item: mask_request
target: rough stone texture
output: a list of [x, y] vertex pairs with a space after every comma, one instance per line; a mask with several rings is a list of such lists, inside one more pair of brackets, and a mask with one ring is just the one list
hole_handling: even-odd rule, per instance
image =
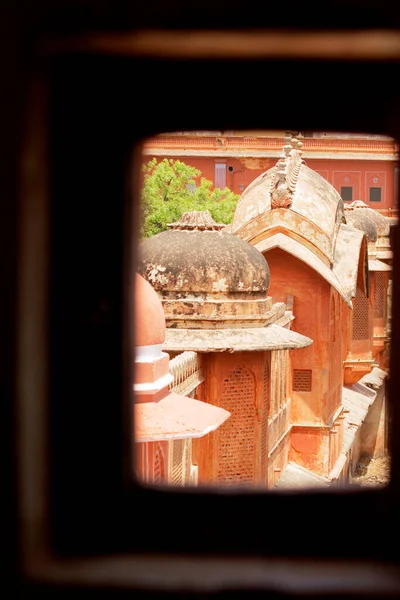
[[370, 217], [370, 212], [373, 210], [368, 208], [348, 210], [349, 207], [345, 207], [345, 213], [346, 223], [351, 226], [356, 228], [364, 232], [367, 238], [368, 242], [376, 242], [378, 235], [377, 228], [375, 223]]
[[[393, 224], [393, 219], [386, 217], [375, 210], [369, 207], [363, 201], [355, 201], [345, 206], [345, 216], [347, 223], [361, 230], [367, 235], [368, 243], [368, 254], [370, 259], [374, 259], [391, 260], [393, 255], [390, 249], [390, 229]], [[376, 237], [373, 231], [376, 230]]]
[[358, 200], [344, 206], [346, 222], [349, 219], [357, 221], [358, 220], [362, 226], [368, 222], [373, 224], [376, 229], [378, 237], [388, 237], [390, 233], [390, 227], [393, 221], [393, 219], [386, 217], [363, 202]]
[[356, 296], [357, 287], [361, 288], [368, 296], [368, 257], [366, 243], [366, 239], [363, 233], [349, 226], [342, 224], [339, 229], [335, 249], [335, 255], [333, 267], [333, 272], [339, 280], [347, 294], [353, 298]]
[[[276, 165], [257, 178], [244, 192], [239, 201], [230, 230], [234, 234], [254, 245], [260, 252], [265, 253], [272, 248], [279, 247], [299, 258], [314, 269], [340, 293], [350, 307], [358, 284], [368, 293], [368, 276], [367, 253], [363, 243], [363, 234], [353, 227], [345, 225], [345, 213], [343, 201], [337, 191], [320, 175], [307, 167], [301, 157], [301, 145], [293, 138], [287, 139], [280, 159]], [[373, 236], [376, 228], [372, 223], [369, 233]]]
[[363, 455], [367, 453], [378, 456], [384, 454], [386, 447], [384, 436], [385, 429], [384, 424], [385, 412], [384, 395], [386, 372], [379, 368], [375, 368], [357, 383], [350, 387], [343, 387], [342, 401], [346, 411], [344, 423], [344, 438], [342, 452], [343, 459], [349, 461], [349, 470], [350, 474], [354, 473], [358, 462]]
[[[238, 204], [231, 227], [231, 231], [240, 237], [250, 240], [249, 234], [242, 234], [250, 223], [261, 215], [274, 209], [274, 207], [284, 206], [316, 225], [327, 237], [330, 241], [329, 255], [333, 255], [335, 240], [340, 223], [344, 220], [344, 211], [343, 202], [337, 191], [320, 175], [306, 166], [301, 158], [301, 149], [291, 140], [292, 147], [287, 153], [285, 158], [281, 157], [276, 166], [262, 174], [251, 183], [243, 193]], [[285, 199], [283, 203], [277, 200], [271, 203], [276, 194], [277, 189], [285, 190], [285, 194], [279, 194]], [[314, 238], [309, 241], [318, 244], [318, 240]], [[308, 237], [306, 231], [304, 237]], [[282, 173], [281, 178], [278, 173]]]
[[262, 328], [220, 329], [167, 329], [165, 342], [163, 346], [164, 350], [172, 352], [190, 350], [201, 352], [228, 352], [251, 351], [260, 351], [284, 349], [297, 349], [304, 348], [312, 344], [312, 339], [275, 324], [272, 324]]
[[173, 292], [178, 295], [199, 293], [217, 296], [223, 294], [266, 294], [269, 284], [269, 269], [266, 259], [254, 247], [233, 235], [222, 231], [190, 229], [173, 229], [158, 234], [146, 240], [140, 245], [138, 271], [149, 281], [156, 291], [162, 293]]
[[327, 478], [319, 475], [302, 466], [292, 462], [289, 462], [284, 472], [275, 485], [276, 488], [283, 489], [303, 488], [326, 487], [330, 485], [330, 480]]
[[280, 231], [283, 229], [296, 239], [309, 248], [328, 265], [333, 262], [332, 245], [332, 241], [328, 235], [320, 229], [318, 225], [314, 223], [309, 219], [291, 210], [289, 210], [280, 207], [262, 214], [243, 227], [240, 232], [240, 238], [251, 242], [251, 244], [257, 247], [258, 242], [264, 238], [267, 231], [270, 236], [276, 231]]
[[200, 230], [219, 231], [225, 227], [225, 224], [221, 223], [216, 223], [208, 210], [203, 211], [195, 211], [185, 212], [178, 221], [167, 225], [175, 230]]
[[240, 322], [245, 326], [263, 326], [271, 321], [272, 300], [267, 296], [270, 278], [268, 263], [261, 253], [251, 245], [231, 234], [220, 231], [220, 225], [215, 223], [207, 211], [194, 211], [190, 213], [185, 213], [177, 223], [172, 224], [173, 230], [163, 232], [146, 240], [141, 244], [138, 271], [152, 286], [161, 298], [168, 328], [207, 327], [206, 322], [212, 322], [216, 326], [226, 327], [230, 325], [235, 327]]

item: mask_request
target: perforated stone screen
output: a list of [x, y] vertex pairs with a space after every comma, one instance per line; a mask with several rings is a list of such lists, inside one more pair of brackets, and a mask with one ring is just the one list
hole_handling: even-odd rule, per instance
[[280, 390], [279, 407], [281, 407], [285, 404], [286, 398], [286, 351], [281, 349], [280, 354], [280, 371], [279, 375], [280, 385]]
[[293, 374], [293, 390], [300, 392], [310, 392], [312, 388], [312, 371], [304, 369], [294, 369]]
[[172, 443], [172, 448], [171, 459], [172, 461], [170, 475], [170, 483], [173, 485], [183, 486], [183, 451], [184, 449], [183, 444], [183, 440], [175, 440], [170, 443]]
[[380, 272], [375, 272], [375, 284], [374, 307], [374, 317], [379, 318], [384, 318], [385, 314], [386, 293], [385, 286], [385, 277], [384, 273]]
[[369, 301], [368, 299], [362, 290], [358, 289], [356, 297], [353, 300], [354, 305], [353, 312], [353, 340], [365, 340], [369, 338]]
[[331, 298], [329, 333], [329, 362], [330, 366], [329, 373], [329, 379], [330, 387], [338, 383], [341, 377], [342, 364], [341, 353], [341, 341], [339, 329], [340, 325], [340, 317], [339, 308], [333, 297]]
[[154, 483], [161, 483], [164, 479], [164, 457], [162, 449], [159, 444], [155, 451], [154, 458], [154, 473], [153, 477]]
[[238, 367], [223, 381], [221, 405], [231, 413], [231, 417], [219, 428], [219, 459], [218, 480], [227, 484], [244, 483], [252, 483], [255, 477], [256, 421], [255, 390], [255, 378], [249, 369]]
[[261, 478], [264, 482], [266, 478], [267, 456], [268, 448], [267, 444], [268, 426], [269, 400], [269, 389], [270, 383], [268, 363], [264, 366], [263, 389], [263, 411], [261, 417], [261, 432], [260, 455], [260, 464]]

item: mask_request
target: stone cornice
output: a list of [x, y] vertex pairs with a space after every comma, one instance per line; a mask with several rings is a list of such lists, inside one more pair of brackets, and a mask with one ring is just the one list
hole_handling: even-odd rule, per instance
[[[282, 137], [202, 136], [163, 135], [146, 140], [143, 146], [143, 153], [147, 155], [191, 155], [220, 157], [239, 156], [249, 156], [279, 157], [282, 147]], [[361, 159], [366, 160], [398, 160], [399, 145], [395, 140], [387, 139], [321, 138], [302, 138], [304, 157], [309, 158]]]

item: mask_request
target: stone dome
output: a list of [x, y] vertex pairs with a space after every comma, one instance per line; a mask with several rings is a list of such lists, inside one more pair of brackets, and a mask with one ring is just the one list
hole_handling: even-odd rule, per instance
[[148, 282], [141, 276], [141, 275], [135, 274], [135, 300], [134, 304], [135, 310], [135, 345], [143, 347], [145, 346], [160, 345], [164, 343], [166, 329], [164, 312], [161, 301], [156, 292]]
[[364, 232], [366, 236], [368, 243], [376, 242], [378, 235], [376, 224], [369, 214], [370, 210], [366, 204], [362, 203], [365, 207], [360, 208], [351, 206], [345, 207], [345, 213], [346, 223]]
[[268, 264], [263, 255], [253, 246], [233, 235], [222, 230], [225, 226], [214, 221], [208, 211], [194, 211], [183, 215], [179, 221], [169, 225], [170, 229], [145, 240], [139, 246], [138, 271], [153, 287], [162, 299], [167, 326], [177, 326], [176, 321], [184, 317], [192, 320], [201, 319], [223, 321], [230, 318], [236, 319], [241, 316], [251, 321], [251, 315], [258, 320], [267, 312], [271, 300], [267, 298], [270, 276]]
[[[345, 217], [347, 222], [355, 227], [357, 226], [352, 222], [358, 222], [366, 227], [370, 227], [371, 223], [376, 228], [376, 237], [374, 241], [379, 237], [388, 237], [390, 234], [390, 220], [386, 217], [370, 207], [362, 201], [358, 200], [345, 205]], [[367, 234], [366, 230], [363, 231]]]

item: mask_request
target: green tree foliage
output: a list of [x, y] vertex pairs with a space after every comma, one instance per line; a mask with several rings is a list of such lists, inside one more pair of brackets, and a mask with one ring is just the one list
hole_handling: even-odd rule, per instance
[[143, 165], [144, 181], [142, 193], [142, 224], [141, 233], [143, 237], [149, 237], [167, 229], [168, 224], [177, 221], [184, 212], [208, 210], [216, 222], [228, 224], [232, 221], [239, 196], [227, 188], [223, 190], [214, 187], [212, 182], [201, 176], [201, 171], [178, 160], [164, 159], [159, 162], [155, 158]]

